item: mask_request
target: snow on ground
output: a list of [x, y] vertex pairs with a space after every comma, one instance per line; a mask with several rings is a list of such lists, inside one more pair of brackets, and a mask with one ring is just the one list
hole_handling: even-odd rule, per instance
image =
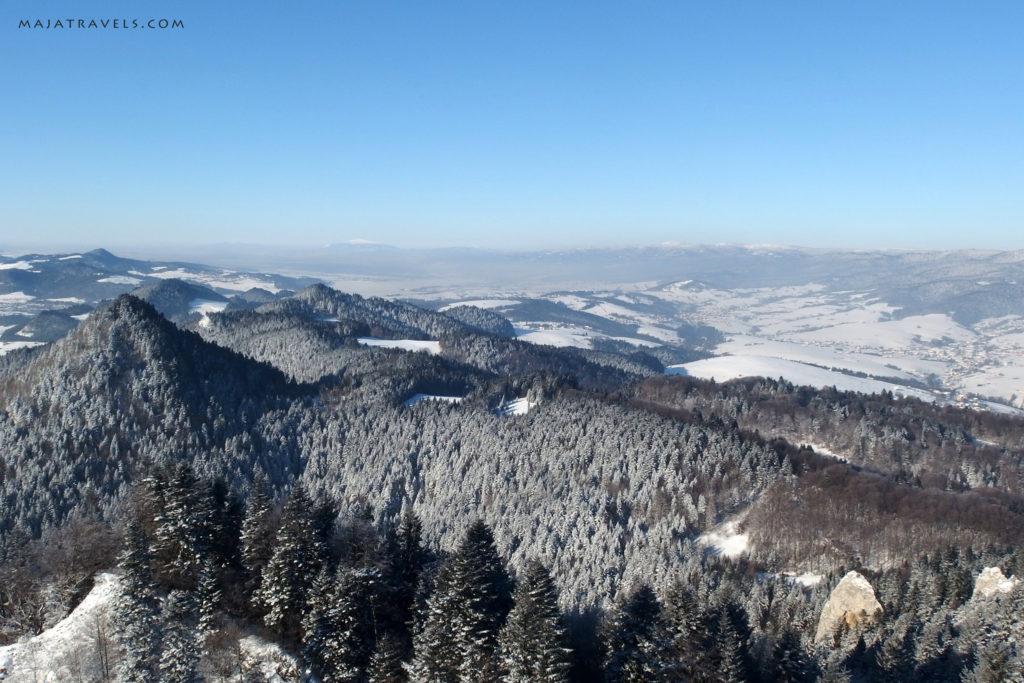
[[[93, 662], [97, 648], [97, 627], [104, 629], [109, 637], [109, 625], [104, 625], [109, 617], [110, 605], [117, 589], [118, 578], [110, 572], [96, 575], [94, 587], [81, 603], [67, 617], [51, 628], [38, 635], [11, 645], [0, 647], [0, 679], [5, 683], [36, 682], [57, 683], [74, 680], [93, 679], [82, 668]], [[3, 676], [5, 670], [10, 676]]]
[[[107, 640], [107, 656], [111, 662], [117, 661], [119, 648], [115, 645], [109, 620], [113, 600], [118, 588], [118, 577], [110, 572], [96, 575], [94, 587], [81, 603], [62, 621], [38, 635], [8, 646], [0, 646], [0, 683], [62, 683], [66, 681], [85, 681], [104, 680], [99, 660], [100, 646], [97, 636], [101, 633]], [[259, 671], [259, 680], [274, 681], [299, 680], [303, 663], [277, 645], [251, 633], [251, 629], [240, 623], [238, 630], [242, 632], [236, 647], [231, 643], [225, 647], [234, 654], [240, 672]]]
[[831, 457], [843, 462], [849, 462], [847, 458], [834, 452], [827, 448], [818, 444], [808, 443], [807, 445], [813, 449], [815, 453]]
[[497, 409], [497, 413], [502, 416], [523, 415], [527, 414], [538, 403], [529, 401], [527, 398], [518, 398], [503, 404]]
[[731, 520], [697, 538], [698, 543], [708, 548], [710, 552], [731, 559], [736, 559], [750, 550], [749, 535], [742, 533], [738, 533], [739, 520]]
[[607, 302], [603, 302], [584, 309], [584, 312], [588, 313], [616, 321], [629, 320], [635, 319], [638, 315], [636, 311], [617, 304]]
[[926, 391], [872, 379], [862, 378], [820, 368], [793, 361], [769, 357], [734, 355], [705, 359], [666, 368], [666, 374], [679, 374], [720, 381], [757, 376], [772, 378], [782, 377], [796, 385], [806, 385], [819, 388], [833, 386], [840, 390], [853, 391], [869, 394], [888, 390], [900, 395], [917, 397], [931, 402], [936, 396]]
[[517, 338], [530, 343], [560, 347], [593, 348], [590, 340], [594, 333], [590, 330], [577, 327], [566, 327], [554, 329], [534, 329], [517, 327], [515, 330]]
[[785, 573], [782, 575], [791, 581], [805, 588], [812, 588], [820, 583], [824, 579], [824, 575], [808, 572], [806, 572], [798, 575], [793, 573]]
[[13, 350], [23, 348], [29, 348], [44, 345], [44, 342], [18, 341], [0, 341], [0, 355], [3, 355]]
[[275, 282], [242, 275], [231, 275], [228, 279], [223, 275], [220, 277], [213, 277], [197, 276], [197, 279], [210, 287], [234, 291], [244, 292], [254, 288], [258, 288], [263, 289], [275, 295], [282, 290], [273, 283]]
[[67, 260], [78, 259], [82, 258], [82, 255], [78, 254], [74, 254], [72, 255], [64, 256], [59, 258], [58, 260], [65, 261]]
[[743, 355], [772, 357], [830, 368], [839, 368], [872, 376], [896, 377], [907, 380], [919, 379], [930, 373], [943, 374], [950, 364], [939, 361], [928, 361], [900, 355], [888, 356], [841, 351], [836, 349], [786, 341], [770, 340], [748, 335], [736, 335], [715, 347], [715, 352], [721, 355]]
[[173, 270], [167, 270], [165, 266], [157, 266], [149, 276], [164, 279], [177, 279], [202, 284], [209, 287], [234, 291], [247, 291], [253, 288], [261, 288], [275, 294], [281, 290], [273, 282], [236, 273], [232, 271], [222, 271], [219, 275], [194, 273], [181, 268]]
[[988, 396], [1004, 398], [1011, 401], [1015, 406], [1024, 407], [1024, 361], [1011, 364], [985, 368], [979, 371], [960, 378], [960, 386], [962, 390], [982, 396]]
[[591, 304], [589, 300], [576, 295], [570, 295], [566, 295], [546, 296], [545, 299], [556, 303], [560, 303], [575, 310], [582, 310]]
[[846, 348], [857, 347], [868, 349], [903, 349], [924, 343], [947, 340], [962, 342], [970, 340], [976, 337], [975, 333], [954, 321], [947, 314], [927, 314], [929, 315], [912, 316], [899, 320], [872, 322], [846, 323], [805, 332], [796, 333], [789, 336], [790, 340], [812, 342], [829, 342], [842, 345]]
[[120, 275], [115, 275], [98, 279], [97, 282], [102, 283], [118, 284], [123, 285], [135, 286], [141, 284], [142, 280], [136, 277]]
[[487, 309], [500, 308], [517, 305], [521, 303], [519, 300], [505, 299], [480, 299], [478, 300], [471, 300], [455, 302], [444, 306], [438, 310], [441, 312], [460, 306], [472, 306], [483, 309]]
[[209, 326], [209, 321], [208, 314], [214, 312], [219, 312], [227, 308], [228, 302], [224, 301], [214, 301], [198, 298], [189, 302], [190, 313], [199, 313], [203, 316], [199, 323], [200, 326], [205, 327]]
[[223, 311], [229, 303], [225, 301], [215, 301], [199, 298], [189, 301], [190, 312], [204, 314]]
[[643, 335], [655, 338], [663, 342], [671, 343], [675, 343], [679, 341], [678, 335], [675, 331], [661, 327], [644, 325], [637, 327], [637, 333]]
[[0, 303], [10, 303], [14, 304], [27, 303], [35, 299], [36, 297], [24, 293], [24, 292], [19, 291], [6, 294], [0, 294]]
[[4, 263], [0, 263], [0, 270], [7, 270], [11, 269], [22, 270], [31, 270], [34, 263], [34, 261], [15, 261], [17, 262]]
[[403, 402], [403, 405], [407, 407], [413, 406], [422, 401], [439, 401], [453, 403], [459, 403], [463, 401], [465, 397], [433, 395], [418, 393]]
[[440, 341], [434, 341], [413, 340], [405, 339], [382, 339], [371, 337], [362, 337], [357, 339], [358, 343], [365, 346], [374, 347], [400, 349], [410, 351], [421, 351], [433, 354], [440, 354], [441, 350]]

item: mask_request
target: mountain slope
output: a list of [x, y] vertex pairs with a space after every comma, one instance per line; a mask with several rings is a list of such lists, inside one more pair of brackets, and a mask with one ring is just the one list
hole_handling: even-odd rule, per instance
[[97, 312], [69, 336], [41, 352], [25, 366], [0, 380], [0, 441], [6, 465], [0, 483], [5, 504], [5, 526], [22, 522], [38, 532], [39, 526], [59, 522], [68, 511], [84, 503], [109, 507], [124, 495], [133, 476], [146, 464], [174, 459], [197, 461], [198, 470], [247, 481], [254, 463], [260, 459], [266, 469], [281, 475], [296, 468], [298, 454], [283, 447], [270, 456], [261, 433], [284, 419], [288, 408], [305, 390], [289, 382], [280, 371], [204, 341], [195, 334], [178, 329], [144, 301], [124, 295]]

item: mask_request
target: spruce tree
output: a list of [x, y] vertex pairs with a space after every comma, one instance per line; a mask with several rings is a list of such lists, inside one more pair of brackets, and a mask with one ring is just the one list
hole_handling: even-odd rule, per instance
[[605, 629], [607, 654], [605, 661], [605, 680], [614, 683], [624, 682], [637, 683], [666, 680], [667, 659], [671, 648], [670, 638], [662, 620], [661, 606], [651, 587], [642, 583], [622, 599], [615, 609]]
[[422, 569], [427, 560], [427, 555], [422, 542], [422, 523], [412, 510], [406, 509], [403, 513], [397, 530], [395, 547], [391, 563], [391, 575], [394, 586], [396, 606], [400, 623], [407, 623], [411, 615], [411, 610]]
[[401, 642], [391, 634], [386, 634], [378, 639], [368, 667], [368, 677], [369, 683], [406, 683], [408, 676], [402, 661], [403, 649]]
[[337, 656], [342, 674], [339, 680], [364, 679], [374, 647], [374, 624], [373, 620], [376, 585], [379, 577], [375, 570], [353, 570], [342, 568], [339, 572], [335, 605], [337, 616]]
[[714, 656], [717, 666], [710, 680], [716, 683], [739, 683], [746, 680], [742, 640], [730, 616], [727, 608], [723, 607], [720, 611], [715, 626], [713, 638], [714, 646]]
[[708, 631], [704, 623], [704, 615], [700, 609], [695, 591], [680, 580], [676, 580], [670, 587], [666, 597], [664, 609], [664, 621], [672, 642], [672, 648], [668, 655], [670, 669], [683, 678], [700, 679], [711, 675], [713, 664], [707, 654]]
[[217, 631], [217, 619], [222, 599], [222, 592], [217, 581], [217, 573], [212, 560], [208, 557], [203, 561], [200, 571], [196, 593], [198, 613], [198, 625], [203, 638]]
[[265, 610], [264, 623], [271, 629], [288, 639], [297, 639], [300, 635], [300, 621], [306, 609], [307, 593], [315, 577], [323, 566], [322, 555], [311, 522], [312, 504], [304, 489], [297, 485], [292, 491], [282, 513], [281, 525], [277, 533], [273, 555], [264, 569], [260, 588], [256, 595], [257, 602]]
[[812, 679], [810, 661], [801, 644], [798, 634], [792, 628], [786, 628], [775, 644], [773, 655], [775, 662], [775, 671], [773, 680], [777, 683], [798, 683]]
[[327, 569], [322, 569], [314, 580], [308, 596], [307, 608], [302, 620], [303, 633], [302, 650], [305, 659], [320, 679], [326, 683], [336, 680], [335, 675], [342, 668], [336, 656], [338, 652], [338, 637], [340, 628], [336, 603], [337, 586], [334, 578]]
[[213, 514], [208, 497], [201, 494], [203, 488], [188, 464], [178, 464], [173, 470], [163, 492], [163, 508], [156, 520], [155, 554], [162, 577], [173, 586], [188, 589], [195, 588], [202, 559], [210, 547], [212, 536], [210, 525]]
[[165, 601], [162, 618], [163, 626], [163, 643], [159, 666], [162, 680], [167, 683], [197, 683], [200, 679], [197, 671], [202, 652], [198, 622], [198, 616], [195, 595], [188, 591], [172, 590]]
[[458, 607], [459, 597], [453, 586], [455, 578], [453, 564], [449, 561], [441, 566], [434, 580], [433, 590], [419, 611], [413, 639], [413, 659], [409, 667], [409, 679], [414, 683], [458, 683], [461, 660], [459, 641], [452, 617]]
[[453, 568], [452, 589], [456, 598], [455, 610], [451, 616], [460, 655], [460, 672], [465, 680], [477, 680], [482, 673], [495, 667], [499, 632], [512, 605], [511, 581], [498, 554], [490, 528], [480, 520], [475, 520], [470, 526], [458, 551], [452, 560]]
[[146, 538], [136, 520], [130, 519], [127, 527], [123, 549], [118, 558], [118, 566], [121, 572], [120, 587], [113, 605], [113, 619], [114, 631], [123, 648], [123, 655], [119, 664], [121, 679], [127, 683], [147, 683], [157, 680], [160, 638], [158, 605], [151, 567], [152, 556], [148, 550]]
[[240, 545], [241, 565], [243, 570], [244, 592], [250, 602], [260, 586], [263, 571], [273, 554], [275, 531], [272, 525], [272, 512], [270, 500], [267, 491], [265, 475], [260, 471], [256, 476], [248, 499], [240, 537]]
[[570, 665], [566, 643], [566, 634], [558, 604], [557, 590], [546, 568], [538, 561], [528, 561], [514, 596], [514, 605], [499, 636], [502, 666], [506, 674], [505, 680], [514, 683], [528, 683], [535, 682], [558, 683], [568, 680]]

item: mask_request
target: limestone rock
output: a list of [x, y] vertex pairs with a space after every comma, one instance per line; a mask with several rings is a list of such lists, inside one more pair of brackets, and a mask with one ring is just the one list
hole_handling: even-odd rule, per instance
[[976, 579], [972, 599], [977, 598], [989, 598], [997, 594], [1004, 594], [1012, 592], [1021, 582], [1019, 578], [1013, 577], [1008, 578], [1004, 575], [999, 567], [985, 567]]
[[848, 572], [833, 590], [820, 616], [815, 638], [816, 643], [829, 639], [838, 627], [844, 624], [848, 627], [854, 628], [870, 624], [877, 620], [883, 609], [877, 600], [872, 586], [862, 575], [855, 571]]

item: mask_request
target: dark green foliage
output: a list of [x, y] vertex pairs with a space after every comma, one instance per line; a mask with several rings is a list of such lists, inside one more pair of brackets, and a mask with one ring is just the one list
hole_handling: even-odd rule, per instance
[[556, 683], [566, 681], [570, 667], [569, 651], [566, 645], [566, 634], [558, 604], [558, 593], [547, 569], [538, 561], [530, 561], [526, 565], [515, 592], [514, 605], [499, 636], [502, 666], [506, 681], [517, 683], [543, 682]]
[[252, 600], [260, 585], [263, 571], [273, 554], [273, 546], [276, 533], [272, 521], [272, 511], [265, 477], [262, 472], [258, 472], [254, 480], [251, 492], [248, 499], [239, 541], [240, 547], [240, 557], [245, 596], [250, 602], [252, 614], [258, 614], [259, 610]]
[[260, 587], [255, 598], [259, 606], [265, 610], [264, 623], [271, 629], [288, 639], [296, 639], [300, 633], [300, 621], [306, 609], [307, 594], [314, 579], [323, 567], [323, 549], [319, 546], [312, 519], [312, 503], [302, 487], [297, 485], [292, 491], [282, 513], [281, 523], [277, 533], [272, 557], [264, 568]]
[[115, 636], [121, 644], [124, 652], [119, 664], [120, 676], [128, 683], [148, 683], [157, 680], [161, 635], [158, 603], [151, 565], [152, 557], [147, 548], [147, 541], [135, 520], [129, 520], [125, 534], [124, 547], [118, 558], [118, 566], [121, 572], [120, 589], [113, 605], [113, 624]]
[[606, 682], [638, 683], [668, 680], [671, 639], [663, 621], [661, 606], [653, 590], [648, 586], [642, 584], [629, 593], [616, 607], [605, 627], [605, 641], [607, 653], [604, 670]]
[[810, 658], [803, 648], [799, 636], [794, 630], [787, 628], [782, 633], [775, 645], [774, 652], [775, 668], [773, 680], [777, 683], [800, 683], [814, 680]]
[[402, 661], [403, 646], [394, 636], [386, 635], [377, 640], [376, 647], [371, 657], [368, 669], [368, 683], [406, 683], [408, 677]]
[[161, 680], [170, 683], [197, 683], [200, 679], [197, 670], [202, 651], [201, 644], [202, 633], [198, 625], [198, 607], [195, 594], [189, 591], [172, 590], [165, 600], [162, 617], [162, 648], [159, 667]]

